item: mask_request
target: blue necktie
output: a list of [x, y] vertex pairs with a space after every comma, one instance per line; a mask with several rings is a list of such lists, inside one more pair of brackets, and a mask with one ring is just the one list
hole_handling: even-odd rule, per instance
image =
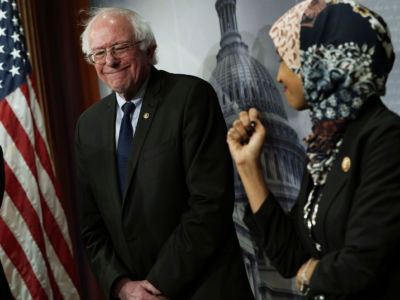
[[124, 113], [121, 124], [119, 135], [117, 150], [117, 162], [119, 177], [119, 183], [120, 187], [121, 197], [123, 197], [125, 186], [126, 169], [129, 155], [133, 139], [133, 131], [130, 114], [135, 110], [135, 104], [131, 102], [127, 102], [121, 107]]

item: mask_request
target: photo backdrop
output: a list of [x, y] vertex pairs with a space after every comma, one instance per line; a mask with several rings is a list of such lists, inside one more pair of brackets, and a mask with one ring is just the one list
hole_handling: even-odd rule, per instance
[[[268, 34], [270, 28], [277, 18], [299, 1], [293, 0], [163, 0], [91, 0], [89, 4], [93, 7], [125, 7], [136, 11], [151, 23], [158, 45], [157, 53], [159, 60], [157, 68], [171, 72], [188, 74], [200, 77], [212, 84], [217, 93], [228, 127], [237, 116], [239, 111], [254, 106], [261, 110], [261, 119], [269, 134], [264, 146], [262, 159], [265, 178], [270, 188], [284, 209], [288, 211], [293, 205], [297, 195], [301, 177], [304, 157], [304, 147], [301, 141], [312, 130], [307, 111], [298, 112], [289, 107], [283, 95], [282, 86], [276, 83], [275, 79], [279, 65], [279, 60]], [[250, 235], [247, 224], [242, 223], [247, 201], [240, 179], [235, 175], [235, 208], [233, 216], [248, 275], [256, 300], [267, 299], [301, 299], [294, 287], [294, 280], [284, 280], [270, 264], [259, 248], [259, 237]], [[381, 14], [387, 22], [391, 30], [396, 56], [400, 57], [400, 5], [398, 0], [360, 0], [361, 3]], [[388, 107], [400, 114], [400, 106], [400, 63], [398, 59], [389, 78], [387, 95], [383, 99]], [[100, 94], [104, 96], [111, 91], [100, 82]]]

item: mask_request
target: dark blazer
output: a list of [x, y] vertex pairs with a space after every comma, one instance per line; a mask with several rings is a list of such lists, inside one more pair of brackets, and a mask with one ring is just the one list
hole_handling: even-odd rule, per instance
[[232, 221], [234, 195], [231, 160], [226, 143], [226, 127], [215, 92], [207, 82], [191, 76], [170, 74], [153, 68], [144, 98], [127, 168], [126, 189], [121, 201], [118, 186], [115, 153], [115, 121], [116, 99], [113, 93], [95, 104], [82, 114], [76, 126], [76, 150], [80, 182], [83, 190], [83, 224], [82, 235], [93, 271], [106, 295], [111, 297], [112, 285], [119, 277], [128, 275], [134, 280], [148, 280], [171, 300], [253, 299], [247, 279]]
[[[322, 245], [322, 252], [317, 251], [304, 226], [303, 208], [312, 185], [311, 177], [305, 171], [297, 204], [289, 216], [285, 215], [273, 199], [273, 195], [268, 197], [259, 211], [255, 214], [253, 219], [264, 236], [265, 249], [272, 262], [283, 275], [290, 277], [296, 275], [299, 268], [310, 257], [321, 259], [314, 271], [310, 283], [310, 297], [319, 294], [325, 295], [325, 299], [399, 299], [400, 265], [400, 117], [389, 111], [377, 98], [364, 109], [358, 119], [349, 124], [337, 157], [327, 178], [326, 184], [322, 191], [315, 232], [316, 238]], [[342, 162], [345, 157], [350, 158], [351, 164], [349, 169], [342, 168]]]

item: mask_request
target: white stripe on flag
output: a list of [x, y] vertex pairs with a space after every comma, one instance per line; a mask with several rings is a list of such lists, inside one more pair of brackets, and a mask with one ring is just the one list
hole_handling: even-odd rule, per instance
[[[45, 263], [41, 252], [31, 235], [28, 227], [12, 200], [6, 192], [3, 200], [6, 205], [2, 206], [1, 216], [7, 225], [9, 229], [13, 232], [15, 237], [26, 255], [31, 265], [32, 269], [44, 290], [45, 290], [50, 299], [53, 299], [51, 286], [49, 280]], [[18, 295], [19, 292], [16, 286], [11, 281], [10, 288], [12, 291], [13, 295]], [[0, 260], [4, 261], [3, 256]], [[16, 268], [13, 272], [17, 272]]]
[[39, 106], [38, 100], [34, 91], [31, 80], [30, 81], [29, 76], [27, 76], [28, 89], [31, 101], [30, 105], [30, 109], [31, 109], [34, 121], [41, 136], [46, 146], [47, 152], [48, 153], [50, 153], [49, 146], [47, 140], [45, 125], [43, 119], [40, 104]]
[[5, 272], [6, 275], [7, 273], [8, 281], [13, 283], [14, 288], [18, 291], [17, 297], [16, 295], [16, 300], [31, 300], [34, 298], [32, 298], [28, 289], [23, 279], [17, 271], [16, 273], [16, 268], [14, 264], [8, 259], [7, 255], [4, 251], [0, 243], [0, 256], [4, 272]]
[[39, 183], [39, 187], [42, 192], [44, 199], [48, 205], [62, 233], [63, 237], [66, 241], [68, 245], [70, 253], [72, 252], [72, 248], [67, 225], [65, 221], [66, 217], [64, 210], [59, 200], [56, 195], [55, 191], [54, 186], [49, 176], [41, 164], [38, 157], [35, 152], [36, 163]]
[[[31, 171], [18, 149], [14, 142], [10, 137], [4, 127], [2, 123], [0, 123], [0, 134], [4, 140], [2, 142], [5, 147], [9, 153], [14, 153], [11, 155], [4, 157], [4, 161], [8, 164], [25, 192], [30, 202], [41, 222], [42, 222], [42, 211], [41, 213], [39, 194], [37, 183]], [[5, 204], [1, 207], [5, 206]]]
[[65, 269], [59, 260], [57, 254], [49, 241], [46, 237], [46, 245], [48, 245], [47, 251], [48, 257], [51, 262], [50, 266], [54, 275], [57, 284], [62, 295], [65, 300], [74, 299], [79, 299], [79, 294], [73, 283], [70, 278]]

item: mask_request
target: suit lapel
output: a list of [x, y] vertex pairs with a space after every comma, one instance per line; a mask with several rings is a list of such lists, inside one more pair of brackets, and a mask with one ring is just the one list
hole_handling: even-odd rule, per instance
[[303, 224], [303, 226], [300, 226], [299, 229], [302, 233], [306, 242], [307, 247], [309, 252], [313, 253], [313, 257], [318, 257], [318, 254], [314, 246], [314, 242], [310, 235], [309, 231], [306, 227], [304, 217], [304, 207], [308, 199], [309, 193], [312, 188], [313, 184], [311, 176], [307, 169], [307, 165], [305, 165], [303, 172], [301, 187], [298, 197], [299, 201], [297, 204], [299, 213], [297, 217], [298, 219], [298, 224]]
[[[105, 125], [102, 131], [104, 134], [104, 143], [103, 147], [104, 151], [104, 157], [103, 161], [98, 163], [102, 163], [107, 171], [104, 181], [109, 187], [110, 199], [117, 199], [120, 201], [121, 197], [120, 198], [116, 161], [115, 129], [116, 107], [116, 98], [115, 93], [113, 93], [102, 100], [106, 102], [106, 109], [103, 117], [105, 121], [100, 123]], [[118, 202], [119, 206], [120, 208], [121, 202]]]
[[152, 69], [149, 81], [144, 97], [132, 145], [128, 162], [124, 194], [123, 201], [125, 200], [128, 191], [132, 183], [133, 176], [143, 144], [156, 112], [157, 106], [159, 101], [159, 97], [157, 97], [161, 87], [161, 79], [160, 72], [153, 68]]
[[[317, 216], [316, 224], [325, 224], [325, 220], [329, 210], [331, 203], [336, 200], [337, 195], [342, 188], [347, 179], [347, 173], [343, 171], [341, 167], [342, 161], [344, 157], [349, 156], [350, 143], [346, 142], [347, 138], [344, 138], [343, 142], [339, 150], [338, 156], [336, 158], [328, 175], [327, 180], [325, 186], [322, 190], [322, 193]], [[322, 237], [322, 243], [326, 244], [327, 240], [326, 242], [324, 231], [324, 226], [316, 226], [315, 228], [317, 236]]]
[[[371, 116], [376, 110], [376, 108], [382, 104], [380, 100], [379, 100], [374, 103], [370, 103], [360, 114], [358, 119], [349, 123], [348, 127], [343, 138], [343, 142], [339, 150], [338, 155], [333, 164], [330, 172], [329, 172], [325, 186], [322, 191], [323, 194], [320, 203], [320, 205], [317, 217], [317, 223], [321, 224], [325, 224], [325, 220], [331, 205], [333, 201], [339, 201], [336, 196], [342, 188], [346, 181], [349, 173], [349, 169], [343, 168], [342, 164], [344, 159], [350, 158], [350, 169], [351, 167], [351, 162], [358, 158], [353, 157], [354, 153], [352, 149], [354, 145], [354, 139], [362, 129], [365, 123], [369, 120]], [[326, 243], [324, 231], [324, 226], [317, 226], [316, 231], [318, 236], [323, 237], [323, 242]]]

